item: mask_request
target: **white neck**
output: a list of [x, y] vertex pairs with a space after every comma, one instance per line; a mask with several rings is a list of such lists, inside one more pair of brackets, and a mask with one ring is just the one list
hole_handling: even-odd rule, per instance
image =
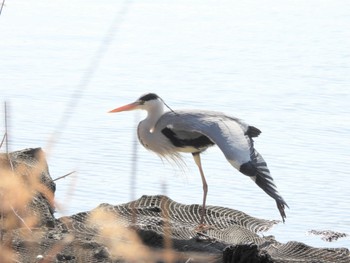
[[162, 102], [158, 100], [150, 102], [149, 102], [145, 109], [147, 111], [147, 115], [146, 119], [142, 121], [142, 125], [150, 131], [152, 132], [152, 130], [156, 124], [159, 118], [163, 115], [164, 111], [164, 107]]
[[159, 131], [155, 130], [155, 126], [160, 117], [163, 115], [164, 111], [163, 103], [159, 101], [152, 101], [144, 105], [143, 109], [147, 111], [148, 115], [144, 120], [139, 123], [138, 128], [138, 137], [141, 143], [144, 147], [153, 151], [163, 156], [167, 151], [164, 147], [164, 143], [162, 140], [167, 139], [163, 136], [159, 136]]

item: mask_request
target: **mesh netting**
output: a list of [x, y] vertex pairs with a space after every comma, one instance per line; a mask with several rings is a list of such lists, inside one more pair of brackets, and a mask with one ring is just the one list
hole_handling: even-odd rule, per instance
[[[49, 174], [41, 149], [28, 149], [7, 155], [0, 156], [1, 168], [0, 172], [1, 182], [5, 182], [13, 177], [22, 179], [16, 181], [15, 187], [9, 183], [0, 183], [1, 203], [1, 229], [0, 262], [168, 262], [311, 262], [350, 262], [349, 250], [342, 248], [327, 249], [311, 247], [299, 242], [280, 243], [270, 236], [264, 237], [258, 233], [266, 231], [279, 222], [255, 218], [236, 210], [215, 206], [208, 206], [206, 210], [206, 230], [200, 234], [196, 231], [201, 213], [201, 206], [180, 204], [165, 196], [143, 196], [135, 201], [119, 205], [102, 204], [89, 212], [83, 212], [67, 217], [55, 219], [53, 215], [53, 196], [55, 185]], [[23, 192], [30, 192], [20, 203], [4, 197], [11, 192]], [[19, 195], [8, 195], [15, 199]]]

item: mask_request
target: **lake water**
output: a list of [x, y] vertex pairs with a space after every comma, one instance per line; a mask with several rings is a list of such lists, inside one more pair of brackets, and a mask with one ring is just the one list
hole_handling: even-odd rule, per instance
[[[350, 247], [350, 239], [343, 239], [333, 243], [326, 243], [318, 237], [306, 235], [310, 229], [339, 231], [350, 234], [350, 7], [349, 1], [256, 1], [114, 1], [110, 0], [92, 1], [73, 0], [51, 1], [19, 1], [6, 1], [0, 20], [0, 85], [1, 103], [6, 100], [9, 108], [9, 148], [15, 150], [31, 147], [41, 147], [46, 151], [51, 174], [54, 179], [72, 171], [78, 172], [57, 182], [56, 200], [59, 205], [57, 216], [67, 215], [92, 209], [101, 203], [121, 204], [144, 194], [166, 194], [174, 200], [188, 204], [201, 203], [202, 191], [200, 176], [190, 154], [184, 157], [188, 167], [179, 168], [160, 159], [137, 144], [137, 162], [133, 162], [134, 143], [136, 138], [136, 125], [144, 116], [144, 112], [132, 113], [106, 114], [109, 110], [133, 101], [145, 92], [156, 92], [173, 108], [199, 108], [221, 111], [240, 118], [262, 130], [262, 134], [255, 140], [256, 147], [266, 160], [279, 190], [289, 205], [286, 224], [280, 224], [269, 232], [282, 242], [293, 240], [320, 247]], [[209, 187], [208, 204], [238, 209], [254, 216], [270, 219], [280, 219], [275, 202], [250, 180], [232, 168], [217, 148], [211, 148], [203, 155], [202, 160]], [[135, 167], [137, 172], [137, 182], [131, 182], [131, 173]], [[0, 115], [3, 120], [4, 109], [1, 105]], [[4, 134], [4, 125], [2, 121], [0, 135]]]

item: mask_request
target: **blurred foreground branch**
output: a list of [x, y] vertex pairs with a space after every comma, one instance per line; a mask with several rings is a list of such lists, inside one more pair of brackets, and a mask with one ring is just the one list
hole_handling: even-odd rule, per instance
[[5, 2], [5, 0], [3, 0], [0, 8], [0, 15], [1, 15]]

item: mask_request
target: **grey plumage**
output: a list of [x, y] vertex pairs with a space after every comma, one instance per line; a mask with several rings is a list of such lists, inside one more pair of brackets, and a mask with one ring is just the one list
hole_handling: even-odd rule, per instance
[[260, 154], [254, 149], [253, 137], [257, 137], [261, 132], [260, 130], [243, 122], [243, 121], [237, 118], [231, 117], [219, 112], [207, 111], [196, 111], [192, 110], [186, 111], [168, 112], [162, 115], [155, 126], [155, 131], [164, 127], [171, 127], [175, 134], [179, 134], [183, 138], [187, 138], [195, 137], [199, 134], [207, 136], [211, 141], [219, 147], [224, 154], [227, 160], [237, 169], [244, 174], [248, 176], [261, 188], [270, 196], [275, 199], [278, 208], [284, 222], [285, 216], [284, 207], [288, 205], [278, 191], [266, 163]]
[[[181, 158], [179, 153], [184, 152], [192, 153], [195, 161], [200, 171], [203, 183], [203, 207], [205, 209], [207, 186], [200, 161], [200, 153], [206, 150], [207, 148], [216, 144], [221, 150], [232, 166], [242, 173], [248, 176], [261, 188], [270, 196], [275, 200], [283, 221], [286, 217], [284, 209], [287, 204], [277, 190], [266, 163], [262, 157], [254, 148], [253, 138], [258, 136], [261, 132], [258, 128], [249, 125], [237, 118], [226, 115], [220, 112], [210, 111], [188, 110], [180, 110], [164, 112], [164, 104], [166, 105], [160, 97], [153, 93], [149, 93], [141, 97], [133, 103], [117, 108], [110, 112], [117, 112], [136, 109], [145, 109], [148, 113], [147, 118], [139, 123], [138, 130], [138, 136], [141, 143], [144, 147], [156, 153], [160, 156], [166, 158], [177, 159]], [[203, 223], [204, 217], [204, 211], [202, 214], [201, 223]]]

